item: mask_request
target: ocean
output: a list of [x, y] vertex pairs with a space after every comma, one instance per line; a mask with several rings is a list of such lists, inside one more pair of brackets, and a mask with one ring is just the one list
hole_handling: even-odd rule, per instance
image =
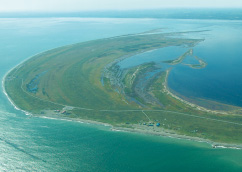
[[[107, 126], [81, 123], [72, 121], [33, 117], [15, 109], [4, 95], [1, 87], [0, 96], [0, 171], [42, 171], [59, 172], [63, 171], [84, 172], [94, 171], [103, 172], [164, 171], [242, 171], [242, 150], [230, 149], [213, 149], [211, 145], [205, 143], [166, 137], [162, 137], [119, 131], [113, 131]], [[183, 31], [215, 29], [204, 33], [191, 35], [192, 37], [205, 38], [208, 42], [212, 42], [212, 32], [216, 32], [216, 28], [224, 28], [231, 31], [230, 21], [193, 20], [163, 19], [141, 18], [137, 19], [127, 18], [50, 18], [0, 18], [0, 78], [3, 78], [6, 73], [12, 68], [24, 60], [40, 52], [62, 46], [79, 42], [128, 34], [138, 33], [154, 29], [160, 28], [165, 32]], [[171, 88], [183, 94], [173, 86], [173, 81], [180, 77], [177, 74], [180, 70], [184, 76], [191, 72], [181, 69], [181, 67], [176, 68], [169, 81]], [[209, 64], [218, 64], [213, 61], [200, 50], [195, 48], [196, 53], [207, 61], [209, 70]], [[237, 32], [241, 25], [241, 21], [234, 21], [233, 27]], [[184, 94], [191, 94], [184, 90]], [[222, 33], [220, 39], [224, 39]], [[231, 101], [233, 105], [237, 101]], [[213, 47], [218, 44], [212, 43]], [[180, 84], [185, 81], [179, 80]]]

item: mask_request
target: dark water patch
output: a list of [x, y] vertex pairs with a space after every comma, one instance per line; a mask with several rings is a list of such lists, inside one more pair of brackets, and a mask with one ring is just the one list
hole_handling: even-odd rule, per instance
[[242, 107], [242, 79], [241, 75], [242, 71], [241, 64], [242, 64], [242, 60], [241, 56], [242, 52], [241, 45], [242, 47], [242, 32], [241, 30], [242, 26], [242, 22], [234, 24], [218, 27], [214, 27], [207, 39], [194, 48], [194, 54], [203, 59], [207, 62], [206, 68], [199, 70], [193, 70], [185, 66], [179, 66], [172, 71], [171, 72], [168, 81], [170, 87], [177, 92], [187, 97], [206, 99], [223, 103]]
[[27, 91], [31, 92], [32, 93], [36, 93], [38, 91], [38, 87], [40, 80], [41, 77], [49, 71], [45, 71], [37, 75], [31, 80], [29, 84], [26, 85], [27, 89]]
[[35, 160], [39, 160], [46, 163], [47, 161], [44, 160], [26, 151], [25, 149], [21, 148], [16, 144], [9, 141], [5, 139], [0, 138], [0, 140], [4, 142], [8, 145], [12, 147], [18, 151], [19, 151], [29, 156]]

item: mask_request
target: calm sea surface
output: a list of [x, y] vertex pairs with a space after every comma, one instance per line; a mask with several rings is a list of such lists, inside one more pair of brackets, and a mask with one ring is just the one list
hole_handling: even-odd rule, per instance
[[[219, 21], [211, 20], [213, 21], [203, 20], [185, 20], [177, 22], [176, 20], [167, 20], [160, 25], [168, 27], [163, 32], [168, 32], [172, 31], [176, 32], [197, 31], [201, 31], [203, 32], [184, 33], [178, 36], [184, 38], [190, 38], [205, 39], [193, 48], [193, 55], [188, 57], [180, 64], [173, 66], [172, 64], [172, 70], [169, 76], [168, 81], [169, 87], [177, 93], [190, 99], [205, 99], [218, 102], [242, 107], [242, 47], [242, 21]], [[162, 61], [175, 59], [182, 55], [192, 47], [175, 47], [162, 48], [154, 51], [136, 55], [122, 61], [118, 64], [123, 68], [128, 68], [152, 61], [160, 64], [164, 67], [167, 67]], [[196, 56], [207, 63], [206, 67], [202, 69], [195, 69], [187, 66], [186, 64], [198, 64], [198, 61], [194, 57]]]
[[[14, 109], [0, 89], [0, 171], [76, 171], [95, 171], [119, 172], [128, 171], [132, 172], [137, 171], [242, 171], [242, 150], [213, 149], [207, 144], [170, 138], [150, 136], [145, 135], [110, 131], [108, 127], [69, 121], [30, 117]], [[196, 92], [195, 96], [213, 99], [218, 99], [223, 102], [228, 102], [232, 104], [241, 105], [241, 98], [242, 94], [238, 92], [241, 81], [241, 68], [239, 64], [239, 55], [241, 51], [241, 22], [217, 21], [170, 20], [148, 19], [92, 19], [70, 18], [41, 18], [37, 19], [0, 19], [0, 78], [13, 67], [30, 56], [43, 51], [65, 45], [90, 40], [126, 34], [137, 33], [159, 28], [163, 28], [164, 32], [199, 30], [210, 30], [210, 31], [192, 35], [191, 37], [205, 38], [206, 40], [194, 48], [194, 54], [205, 60], [209, 65], [203, 70], [195, 70], [183, 65], [177, 66], [170, 75], [169, 84], [172, 88], [182, 94], [191, 95]], [[207, 82], [212, 83], [211, 87], [222, 84], [223, 88], [217, 87], [215, 89], [227, 89], [230, 93], [218, 97], [206, 92]], [[174, 56], [178, 56], [184, 51], [180, 46]], [[199, 83], [199, 87], [186, 83], [188, 82]], [[176, 86], [175, 82], [184, 86], [184, 90]], [[196, 81], [197, 77], [201, 77], [203, 81]], [[174, 48], [168, 48], [163, 51], [169, 51]], [[235, 97], [236, 93], [240, 98]], [[154, 51], [149, 53], [158, 53]]]

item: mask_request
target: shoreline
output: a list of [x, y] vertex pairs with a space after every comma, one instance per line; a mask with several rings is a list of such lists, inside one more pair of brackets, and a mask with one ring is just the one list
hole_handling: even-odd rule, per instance
[[[53, 48], [53, 49], [38, 53], [24, 60], [19, 64], [10, 69], [4, 76], [2, 80], [2, 84], [3, 92], [14, 108], [22, 112], [26, 115], [36, 117], [52, 119], [59, 120], [64, 120], [68, 121], [79, 122], [88, 124], [92, 124], [106, 126], [110, 127], [111, 132], [112, 131], [118, 131], [127, 132], [138, 133], [148, 135], [152, 135], [166, 137], [171, 137], [171, 138], [187, 140], [198, 142], [202, 142], [206, 143], [210, 145], [214, 148], [221, 148], [238, 149], [242, 149], [242, 145], [231, 144], [223, 143], [218, 143], [207, 139], [189, 136], [184, 135], [175, 133], [173, 130], [169, 132], [164, 129], [161, 129], [164, 131], [155, 132], [144, 129], [135, 128], [130, 128], [114, 126], [110, 124], [96, 121], [82, 119], [80, 118], [72, 118], [56, 116], [52, 115], [48, 116], [44, 116], [36, 114], [33, 114], [18, 107], [14, 102], [9, 96], [6, 91], [5, 87], [5, 82], [8, 75], [11, 72], [15, 69], [19, 67], [20, 69], [23, 64], [23, 63], [32, 58], [43, 53], [56, 49], [57, 48]], [[207, 109], [191, 103], [187, 101], [182, 99], [170, 92], [168, 87], [167, 84], [167, 79], [169, 75], [170, 70], [167, 70], [166, 73], [165, 82], [163, 83], [164, 87], [163, 91], [169, 95], [185, 104], [197, 109], [198, 110], [200, 110], [212, 113], [221, 114], [221, 112], [209, 110]], [[228, 113], [222, 112], [226, 115]], [[71, 46], [73, 45], [68, 45]]]
[[[15, 105], [13, 101], [8, 95], [5, 88], [5, 81], [8, 74], [16, 68], [22, 65], [24, 62], [33, 57], [33, 55], [14, 67], [9, 70], [4, 76], [2, 80], [2, 84], [3, 92], [11, 104], [15, 109], [24, 113], [25, 115], [30, 116], [42, 118], [58, 120], [63, 120], [67, 121], [83, 123], [88, 124], [101, 125], [106, 127], [110, 127], [109, 131], [121, 132], [125, 132], [136, 133], [140, 134], [157, 136], [164, 137], [168, 137], [176, 139], [180, 139], [192, 141], [197, 142], [201, 142], [209, 144], [212, 148], [216, 148], [237, 149], [242, 149], [242, 145], [231, 144], [214, 142], [210, 140], [201, 138], [183, 135], [178, 134], [174, 133], [170, 133], [166, 131], [158, 132], [153, 132], [136, 128], [133, 129], [129, 128], [114, 126], [110, 124], [91, 120], [87, 120], [78, 118], [58, 117], [53, 115], [51, 116], [44, 116], [33, 114], [27, 111], [21, 109], [16, 105]], [[167, 90], [168, 94], [172, 95], [176, 97], [176, 96]], [[167, 84], [167, 79], [168, 75], [166, 75], [166, 79], [165, 84]], [[166, 85], [164, 85], [166, 89], [167, 89]], [[39, 53], [35, 55], [42, 54], [40, 53]], [[177, 97], [178, 99], [179, 100], [181, 98]], [[169, 74], [169, 70], [167, 73]]]
[[211, 146], [211, 148], [222, 148], [231, 149], [242, 150], [242, 145], [233, 144], [229, 144], [225, 143], [214, 142], [208, 139], [204, 139], [202, 138], [189, 136], [183, 135], [178, 134], [165, 131], [161, 132], [155, 132], [147, 131], [140, 129], [132, 129], [120, 127], [114, 127], [113, 126], [112, 131], [120, 131], [134, 133], [138, 133], [146, 135], [150, 135], [164, 137], [172, 138], [176, 139], [180, 139], [194, 142], [198, 142], [205, 143]]
[[114, 126], [110, 124], [102, 122], [84, 119], [78, 118], [71, 118], [60, 116], [62, 117], [55, 115], [46, 116], [36, 115], [30, 114], [34, 117], [49, 119], [56, 120], [62, 120], [66, 121], [82, 123], [87, 124], [99, 125], [100, 126], [109, 127], [108, 131], [119, 132], [125, 132], [137, 134], [140, 134], [148, 136], [154, 136], [166, 138], [171, 138], [179, 140], [180, 139], [193, 142], [198, 142], [210, 145], [212, 149], [213, 148], [228, 149], [242, 150], [242, 145], [236, 144], [222, 143], [216, 142], [210, 141], [212, 140], [202, 138], [189, 136], [178, 134], [171, 130], [170, 132], [167, 130], [163, 129], [163, 131], [158, 131], [160, 132], [155, 131], [145, 130], [137, 128], [128, 128], [116, 126]]
[[[58, 48], [64, 47], [65, 45], [63, 46], [54, 48], [46, 50], [43, 51], [30, 56], [25, 59], [18, 64], [13, 67], [8, 71], [5, 73], [2, 79], [2, 89], [4, 94], [7, 98], [11, 104], [15, 109], [23, 112], [27, 115], [31, 115], [32, 114], [19, 108], [8, 95], [5, 88], [5, 81], [8, 74], [18, 67], [21, 67], [21, 65], [30, 59], [38, 55], [40, 55], [49, 51], [51, 51]], [[67, 46], [71, 46], [75, 44], [74, 42], [74, 44], [66, 45]]]
[[163, 92], [169, 95], [175, 99], [176, 99], [185, 104], [191, 107], [196, 109], [197, 110], [206, 112], [215, 114], [219, 114], [228, 115], [228, 113], [224, 111], [212, 110], [206, 108], [193, 103], [189, 102], [188, 101], [181, 98], [176, 95], [170, 91], [167, 85], [168, 85], [168, 81], [167, 81], [169, 74], [171, 70], [172, 69], [168, 69], [166, 72], [165, 81], [163, 84], [164, 87]]
[[[28, 59], [30, 58], [27, 58], [27, 59], [23, 61], [19, 64], [10, 69], [3, 77], [2, 80], [2, 89], [4, 94], [7, 98], [11, 104], [15, 109], [20, 111], [25, 112], [25, 111], [20, 109], [20, 108], [17, 107], [17, 105], [15, 105], [13, 101], [8, 95], [5, 88], [5, 82], [7, 75], [11, 72], [16, 68], [21, 65]], [[25, 114], [27, 115], [26, 112]]]

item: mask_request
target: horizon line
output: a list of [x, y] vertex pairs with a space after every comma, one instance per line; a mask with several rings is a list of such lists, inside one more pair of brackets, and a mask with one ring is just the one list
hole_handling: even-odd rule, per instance
[[46, 10], [16, 10], [0, 11], [0, 13], [70, 13], [87, 12], [101, 12], [118, 11], [140, 11], [157, 10], [176, 10], [174, 9], [183, 10], [188, 10], [199, 9], [203, 10], [214, 9], [227, 10], [229, 9], [242, 10], [242, 7], [161, 7], [157, 8], [153, 8], [135, 9], [137, 8], [131, 9], [99, 9], [93, 10], [95, 9], [77, 10], [58, 10], [54, 11]]

